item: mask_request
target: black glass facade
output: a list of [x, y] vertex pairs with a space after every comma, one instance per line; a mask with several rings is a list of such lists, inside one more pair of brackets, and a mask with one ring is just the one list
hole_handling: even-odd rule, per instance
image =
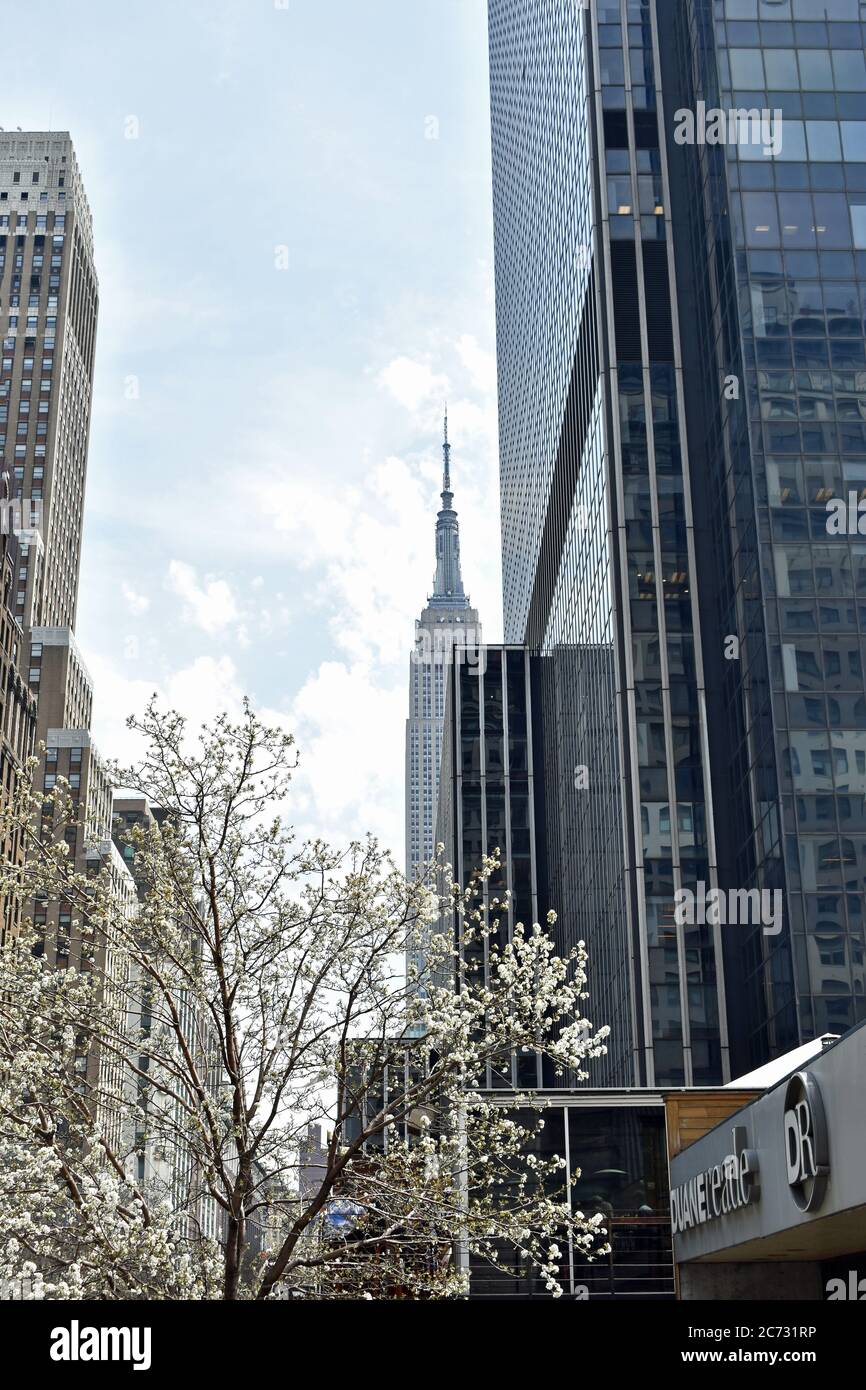
[[[781, 890], [785, 925], [777, 938], [757, 930], [729, 940], [729, 966], [740, 980], [735, 1055], [741, 1070], [818, 1033], [843, 1032], [865, 1016], [863, 908], [866, 867], [866, 698], [864, 694], [866, 536], [832, 531], [827, 502], [863, 496], [866, 483], [866, 7], [857, 0], [716, 0], [669, 7], [669, 121], [675, 102], [773, 112], [778, 136], [768, 153], [755, 140], [671, 152], [677, 227], [682, 227], [679, 285], [693, 312], [683, 316], [692, 452], [702, 462], [701, 525], [707, 540], [706, 648], [714, 668], [710, 726], [720, 825], [719, 874], [729, 882]], [[739, 659], [723, 659], [725, 641], [736, 634]]]
[[719, 928], [674, 922], [675, 891], [714, 880], [715, 852], [706, 793], [709, 769], [690, 494], [673, 297], [673, 251], [664, 138], [659, 122], [658, 32], [652, 7], [637, 0], [581, 6], [554, 0], [527, 7], [505, 0], [490, 0], [490, 26], [506, 636], [524, 641], [569, 669], [572, 696], [558, 702], [556, 740], [574, 752], [573, 766], [559, 765], [560, 788], [549, 775], [546, 794], [564, 805], [561, 898], [579, 903], [576, 920], [589, 947], [594, 990], [605, 1002], [617, 1034], [605, 1079], [612, 1084], [705, 1084], [729, 1074]]
[[[499, 933], [510, 937], [517, 922], [544, 921], [551, 907], [558, 916], [552, 931], [562, 948], [585, 938], [595, 916], [612, 908], [604, 894], [621, 861], [621, 827], [610, 817], [617, 802], [614, 780], [584, 792], [576, 759], [580, 749], [609, 729], [609, 707], [594, 703], [597, 690], [611, 687], [610, 648], [600, 643], [595, 651], [558, 646], [545, 655], [520, 647], [483, 647], [475, 667], [453, 665], [449, 673], [436, 837], [464, 885], [485, 855], [498, 851], [501, 864], [484, 893], [491, 917], [497, 916], [491, 900], [509, 895], [508, 910], [499, 914]], [[632, 1065], [626, 1042], [629, 1037], [632, 964], [622, 915], [619, 934], [606, 939], [596, 933], [585, 1013], [611, 1022], [608, 1057], [592, 1060], [588, 1085], [575, 1085], [569, 1076], [557, 1078], [542, 1058], [527, 1053], [490, 1065], [481, 1083], [509, 1106], [509, 1092], [530, 1089], [545, 1103], [544, 1128], [530, 1140], [535, 1152], [566, 1157], [569, 1200], [575, 1210], [604, 1215], [612, 1252], [590, 1261], [573, 1248], [564, 1249], [559, 1283], [573, 1299], [674, 1297], [664, 1110], [660, 1094], [642, 1090], [639, 1096], [597, 1089], [609, 1076]], [[471, 1257], [471, 1298], [549, 1298], [545, 1282], [513, 1250], [498, 1251], [498, 1268]], [[462, 946], [463, 960], [485, 972], [485, 940]], [[587, 832], [599, 848], [596, 862], [583, 859], [578, 845]], [[450, 916], [443, 929], [459, 932], [459, 918]]]
[[[563, 954], [580, 941], [592, 941], [589, 1015], [605, 1020], [611, 1029], [607, 1056], [593, 1062], [593, 1084], [603, 1084], [630, 1072], [634, 1060], [630, 1048], [635, 965], [619, 896], [622, 879], [622, 845], [616, 751], [612, 743], [611, 773], [582, 786], [586, 767], [578, 761], [587, 747], [599, 748], [615, 737], [613, 667], [609, 646], [601, 641], [594, 647], [556, 646], [543, 656], [524, 647], [482, 647], [476, 665], [453, 665], [448, 678], [436, 836], [460, 883], [466, 885], [485, 855], [498, 854], [500, 865], [487, 883], [484, 902], [507, 901], [499, 929], [510, 936], [516, 923], [544, 922], [552, 909], [557, 916], [551, 932]], [[488, 1086], [554, 1085], [552, 1074], [543, 1074], [535, 1057], [519, 1057], [499, 1073], [489, 1072]], [[462, 945], [463, 958], [484, 969], [486, 944], [483, 940]], [[608, 935], [593, 930], [600, 919], [611, 923]]]
[[[537, 659], [523, 648], [483, 647], [477, 665], [454, 664], [449, 671], [438, 806], [437, 841], [445, 846], [445, 855], [459, 882], [465, 884], [480, 867], [483, 856], [497, 852], [500, 863], [484, 887], [484, 900], [489, 910], [492, 899], [508, 900], [506, 910], [500, 915], [501, 931], [510, 938], [516, 922], [534, 923], [549, 908], [539, 896], [538, 839], [543, 837], [543, 791], [534, 774], [538, 748], [532, 732], [533, 685], [537, 680]], [[488, 1068], [487, 1086], [540, 1086], [542, 1079], [538, 1059], [533, 1055], [511, 1059], [501, 1070]], [[486, 938], [462, 945], [464, 960], [486, 969]]]
[[[866, 57], [862, 0], [537, 0], [489, 0], [506, 639], [539, 651], [545, 700], [544, 763], [551, 898], [573, 906], [559, 930], [589, 944], [592, 990], [614, 1032], [606, 1079], [610, 1084], [703, 1085], [723, 1081], [823, 1031], [842, 1031], [864, 1016], [863, 912], [866, 859], [866, 696], [864, 686], [866, 535], [828, 533], [827, 500], [866, 497]], [[777, 892], [784, 908], [777, 932], [758, 919], [729, 924], [675, 915], [675, 902], [719, 889]], [[708, 110], [764, 112], [769, 123], [715, 145], [696, 133]], [[681, 143], [683, 110], [691, 112], [693, 137]]]
[[[565, 1297], [594, 1302], [600, 1299], [673, 1299], [674, 1289], [664, 1108], [658, 1096], [645, 1096], [639, 1104], [613, 1093], [579, 1102], [553, 1097], [544, 1114], [544, 1127], [533, 1139], [533, 1150], [547, 1160], [555, 1154], [565, 1157], [569, 1174], [568, 1197], [573, 1210], [603, 1214], [612, 1253], [590, 1261], [571, 1247], [564, 1248], [559, 1279]], [[514, 1254], [499, 1251], [501, 1269], [471, 1258], [471, 1298], [550, 1298], [544, 1281]], [[530, 1126], [535, 1115], [522, 1116]]]

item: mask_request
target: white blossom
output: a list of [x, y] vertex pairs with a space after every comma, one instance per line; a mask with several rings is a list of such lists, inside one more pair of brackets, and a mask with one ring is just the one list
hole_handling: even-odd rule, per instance
[[[26, 867], [0, 868], [0, 891], [25, 917], [16, 940], [0, 954], [0, 1282], [17, 1281], [32, 1299], [463, 1298], [470, 1287], [455, 1250], [495, 1265], [509, 1246], [533, 1266], [550, 1294], [560, 1296], [561, 1241], [589, 1255], [605, 1253], [603, 1218], [569, 1210], [565, 1158], [532, 1150], [544, 1128], [539, 1096], [479, 1090], [478, 1078], [509, 1056], [537, 1051], [578, 1081], [608, 1035], [583, 1019], [587, 959], [583, 944], [563, 959], [539, 923], [507, 928], [484, 908], [484, 885], [499, 863], [489, 855], [469, 885], [457, 885], [440, 856], [424, 880], [411, 884], [373, 839], [336, 849], [319, 840], [297, 841], [286, 818], [295, 756], [291, 738], [262, 724], [248, 707], [238, 724], [223, 716], [192, 737], [179, 716], [151, 704], [137, 726], [149, 745], [141, 764], [116, 776], [163, 810], [160, 822], [130, 831], [140, 898], [130, 911], [108, 870], [95, 879], [79, 874], [63, 845], [41, 838], [43, 796], [26, 777], [0, 813], [0, 835], [24, 835]], [[33, 900], [70, 903], [74, 925], [70, 968], [60, 972], [40, 953], [29, 916]], [[476, 971], [439, 924], [445, 910], [457, 912], [463, 949], [484, 943], [486, 970]], [[304, 1158], [310, 1124], [323, 1127], [323, 1151]], [[55, 817], [69, 820], [69, 793], [57, 779]], [[420, 963], [406, 978], [400, 964], [407, 954]]]

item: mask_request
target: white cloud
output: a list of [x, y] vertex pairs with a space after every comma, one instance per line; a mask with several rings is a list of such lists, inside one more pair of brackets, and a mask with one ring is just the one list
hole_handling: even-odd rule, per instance
[[[177, 471], [168, 503], [150, 510], [144, 497], [135, 519], [150, 531], [168, 569], [165, 589], [188, 622], [221, 643], [224, 666], [191, 665], [182, 624], [163, 621], [159, 593], [153, 595], [148, 625], [154, 632], [153, 648], [128, 670], [163, 670], [160, 686], [196, 722], [240, 697], [241, 688], [259, 696], [263, 717], [295, 733], [300, 759], [287, 813], [301, 834], [320, 834], [338, 845], [370, 829], [403, 861], [404, 734], [413, 625], [433, 584], [435, 520], [441, 485], [441, 426], [446, 383], [456, 504], [460, 518], [464, 580], [491, 642], [498, 639], [500, 605], [495, 396], [491, 356], [474, 336], [443, 327], [417, 342], [407, 329], [343, 391], [328, 395], [334, 407], [312, 421], [290, 404], [299, 396], [318, 400], [335, 391], [333, 381], [274, 379], [253, 424], [227, 439], [227, 454], [210, 471], [207, 490], [193, 492], [189, 474]], [[141, 707], [152, 690], [138, 681], [107, 697], [121, 711]], [[197, 522], [179, 551], [176, 517], [195, 513]], [[108, 754], [116, 753], [113, 734], [99, 739]], [[258, 462], [252, 474], [237, 462], [252, 457]], [[97, 681], [98, 707], [106, 705]]]
[[243, 695], [234, 661], [228, 656], [219, 657], [201, 656], [190, 665], [170, 674], [165, 682], [164, 689], [167, 702], [192, 721], [208, 721], [224, 711], [235, 717], [241, 714]]
[[207, 633], [211, 635], [221, 632], [239, 616], [238, 608], [229, 586], [225, 581], [206, 576], [203, 584], [199, 584], [196, 571], [192, 566], [182, 561], [172, 560], [169, 565], [167, 584], [170, 591], [184, 600], [186, 618]]
[[187, 718], [193, 728], [224, 710], [235, 716], [241, 711], [242, 693], [234, 663], [229, 657], [199, 657], [189, 665], [165, 674], [157, 682], [126, 674], [116, 663], [89, 654], [85, 659], [94, 681], [94, 738], [102, 754], [123, 764], [131, 763], [142, 753], [140, 738], [126, 727], [127, 717], [141, 715], [149, 699], [156, 693], [162, 705], [176, 709]]
[[473, 383], [478, 389], [493, 396], [496, 390], [497, 376], [495, 355], [482, 348], [472, 334], [463, 334], [456, 342], [457, 352]]
[[[375, 669], [363, 664], [326, 661], [308, 678], [286, 710], [259, 709], [260, 716], [267, 724], [280, 726], [295, 735], [300, 758], [285, 813], [301, 837], [320, 835], [338, 845], [372, 831], [402, 859], [403, 834], [402, 795], [395, 795], [395, 777], [402, 775], [407, 691], [403, 679], [385, 685]], [[95, 683], [94, 736], [100, 751], [123, 765], [135, 763], [143, 751], [140, 737], [125, 726], [128, 715], [140, 715], [151, 696], [156, 694], [162, 706], [177, 709], [189, 722], [191, 734], [225, 710], [234, 719], [241, 714], [243, 693], [238, 672], [231, 658], [206, 656], [153, 682], [128, 675], [117, 665], [99, 657], [87, 659]]]
[[150, 601], [149, 597], [139, 594], [125, 582], [122, 586], [122, 593], [127, 605], [128, 610], [135, 616], [139, 616], [146, 613], [150, 606]]
[[433, 538], [435, 509], [422, 482], [404, 460], [391, 456], [367, 471], [360, 486], [335, 497], [328, 484], [307, 478], [262, 480], [262, 495], [273, 512], [273, 525], [281, 532], [291, 534], [294, 560], [317, 573], [311, 592], [328, 625], [331, 638], [353, 664], [376, 662], [385, 666], [408, 661], [414, 621], [430, 588], [435, 561]]
[[384, 683], [379, 673], [362, 663], [347, 664], [331, 661], [322, 663], [304, 684], [292, 703], [289, 715], [280, 717], [296, 735], [301, 762], [294, 781], [292, 815], [301, 834], [320, 834], [337, 844], [369, 832], [376, 834], [402, 861], [403, 829], [402, 795], [395, 796], [395, 779], [402, 776], [407, 699], [404, 681]]
[[391, 361], [380, 373], [379, 382], [403, 405], [412, 412], [435, 396], [444, 401], [447, 395], [448, 385], [446, 376], [434, 372], [428, 363], [416, 361], [406, 356], [400, 356]]

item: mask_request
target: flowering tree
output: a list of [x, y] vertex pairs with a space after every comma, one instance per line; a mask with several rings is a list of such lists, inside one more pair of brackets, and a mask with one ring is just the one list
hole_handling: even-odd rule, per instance
[[[563, 1240], [590, 1254], [604, 1252], [601, 1218], [569, 1209], [564, 1158], [536, 1159], [530, 1140], [545, 1118], [539, 1098], [485, 1089], [488, 1068], [529, 1049], [544, 1054], [558, 1073], [582, 1079], [587, 1060], [603, 1052], [606, 1027], [596, 1031], [581, 1016], [587, 974], [582, 945], [563, 960], [539, 925], [507, 931], [482, 891], [495, 858], [463, 889], [440, 867], [437, 889], [407, 880], [373, 840], [336, 851], [318, 840], [298, 842], [284, 817], [296, 757], [290, 736], [262, 724], [248, 706], [237, 724], [223, 716], [191, 737], [181, 716], [150, 704], [142, 719], [129, 722], [146, 740], [142, 762], [117, 777], [161, 812], [129, 832], [137, 891], [134, 911], [118, 892], [116, 862], [94, 877], [78, 871], [58, 830], [73, 812], [62, 778], [50, 794], [54, 815], [47, 831], [43, 797], [26, 777], [2, 816], [26, 836], [26, 866], [0, 870], [0, 890], [22, 905], [26, 925], [0, 956], [0, 1280], [27, 1280], [36, 1296], [98, 1298], [443, 1297], [466, 1292], [469, 1258], [499, 1264], [509, 1248], [531, 1263], [556, 1295]], [[70, 968], [59, 970], [32, 925], [32, 901], [72, 904]], [[327, 1136], [312, 1157], [307, 1137], [317, 1123]]]

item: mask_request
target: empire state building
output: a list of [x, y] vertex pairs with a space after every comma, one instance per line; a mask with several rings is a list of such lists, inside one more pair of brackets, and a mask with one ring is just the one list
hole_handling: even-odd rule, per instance
[[444, 425], [442, 506], [436, 520], [436, 568], [432, 593], [415, 626], [415, 642], [410, 662], [410, 697], [407, 723], [405, 772], [406, 786], [406, 873], [411, 880], [433, 856], [448, 669], [452, 660], [477, 660], [482, 639], [478, 615], [464, 591], [460, 563], [459, 525], [451, 486], [451, 453], [446, 412]]

